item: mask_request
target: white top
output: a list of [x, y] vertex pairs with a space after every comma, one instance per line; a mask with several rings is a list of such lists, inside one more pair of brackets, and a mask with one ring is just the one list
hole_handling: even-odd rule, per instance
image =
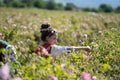
[[[73, 47], [65, 46], [52, 45], [51, 52], [51, 56], [58, 56], [63, 54], [67, 54], [69, 52], [74, 51], [74, 48]], [[69, 51], [68, 49], [69, 47]]]
[[[9, 59], [13, 61], [16, 61], [17, 57], [16, 53], [16, 49], [13, 47], [15, 46], [9, 45], [6, 47], [6, 50], [8, 54]], [[12, 53], [11, 51], [12, 49]]]

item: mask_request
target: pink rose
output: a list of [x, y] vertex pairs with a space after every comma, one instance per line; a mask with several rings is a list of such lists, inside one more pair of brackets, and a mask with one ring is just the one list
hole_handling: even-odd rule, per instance
[[50, 80], [58, 80], [58, 78], [53, 75], [51, 75], [49, 79]]
[[8, 64], [3, 65], [0, 69], [0, 76], [2, 80], [8, 80], [8, 79], [10, 75], [10, 70]]
[[92, 80], [91, 75], [88, 73], [83, 73], [81, 76], [82, 80]]
[[0, 36], [3, 36], [2, 32], [1, 34], [0, 32]]
[[66, 66], [66, 64], [61, 64], [61, 68], [64, 69]]

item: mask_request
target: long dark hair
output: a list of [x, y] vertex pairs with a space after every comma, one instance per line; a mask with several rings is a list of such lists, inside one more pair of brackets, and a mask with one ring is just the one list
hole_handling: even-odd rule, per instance
[[51, 28], [50, 24], [46, 23], [48, 24], [42, 24], [40, 29], [41, 35], [41, 39], [42, 41], [46, 41], [46, 37], [49, 36], [50, 37], [56, 33], [56, 31], [55, 30]]

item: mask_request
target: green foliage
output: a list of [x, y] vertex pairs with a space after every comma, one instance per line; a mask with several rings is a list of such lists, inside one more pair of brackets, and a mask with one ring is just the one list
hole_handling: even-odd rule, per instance
[[56, 6], [56, 10], [64, 10], [64, 8], [63, 4], [59, 3], [57, 3]]
[[2, 1], [4, 0], [0, 0], [0, 7], [1, 7], [5, 6], [4, 2]]
[[54, 10], [56, 7], [56, 2], [55, 4], [54, 0], [49, 0], [48, 2], [47, 0], [46, 7], [48, 10]]
[[75, 5], [72, 3], [67, 3], [65, 7], [65, 10], [72, 10], [77, 9]]
[[119, 6], [114, 10], [119, 13], [120, 13], [120, 6]]
[[54, 10], [78, 10], [76, 11], [81, 10], [89, 12], [107, 12], [105, 13], [112, 12], [120, 12], [119, 10], [119, 6], [115, 9], [111, 8], [113, 7], [107, 4], [102, 4], [98, 7], [100, 8], [91, 8], [85, 7], [87, 8], [81, 8], [76, 5], [75, 5], [72, 3], [68, 3], [64, 6], [62, 3], [58, 3], [54, 1], [56, 0], [0, 0], [0, 7], [7, 7], [22, 8], [27, 8], [25, 7], [29, 8], [33, 8], [31, 7], [43, 9]]
[[48, 1], [40, 0], [0, 0], [0, 7], [8, 7], [21, 8], [25, 8], [25, 7], [29, 8], [33, 7], [38, 8], [52, 10], [64, 10], [64, 8], [63, 4], [59, 3], [57, 3], [53, 0], [46, 0]]
[[42, 1], [44, 0], [35, 0], [33, 5], [38, 8], [44, 8], [45, 6], [44, 2]]
[[[0, 13], [1, 17], [0, 22], [0, 33], [2, 33], [6, 36], [3, 38], [7, 40], [7, 41], [15, 46], [17, 50], [18, 60], [21, 64], [21, 67], [19, 68], [15, 65], [12, 62], [14, 68], [18, 69], [19, 75], [14, 75], [14, 77], [20, 76], [23, 80], [49, 80], [50, 76], [54, 76], [58, 78], [58, 80], [81, 80], [81, 74], [85, 72], [89, 72], [91, 75], [96, 76], [97, 80], [118, 80], [120, 77], [120, 57], [119, 59], [120, 53], [120, 23], [120, 14], [112, 13], [107, 14], [105, 13], [97, 13], [93, 15], [88, 13], [83, 12], [61, 11], [51, 11], [35, 9], [22, 9], [0, 8]], [[56, 61], [53, 61], [52, 56], [47, 59], [42, 58], [34, 53], [34, 51], [41, 41], [40, 40], [40, 27], [41, 23], [39, 22], [45, 22], [43, 21], [47, 21], [51, 24], [53, 28], [57, 29], [58, 33], [58, 39], [59, 45], [64, 45], [72, 46], [70, 45], [79, 46], [85, 46], [89, 45], [92, 49], [90, 56], [86, 56], [86, 52], [84, 51], [80, 51], [73, 53], [66, 54], [59, 56], [58, 56]], [[79, 40], [83, 40], [84, 43], [80, 43]], [[61, 67], [64, 63], [65, 67]], [[84, 36], [86, 33], [87, 37]]]
[[[33, 7], [33, 2], [35, 1], [31, 0], [21, 0], [22, 2], [26, 4], [27, 7]], [[19, 0], [19, 2], [20, 2], [20, 1]]]
[[95, 8], [83, 8], [83, 11], [94, 12], [99, 12], [99, 10]]
[[113, 11], [113, 8], [109, 5], [105, 4], [101, 4], [100, 7], [101, 8], [103, 12], [108, 12], [106, 13], [111, 12]]
[[6, 50], [4, 49], [0, 49], [0, 54], [6, 54]]
[[11, 7], [19, 8], [23, 8], [27, 6], [23, 3], [18, 1], [14, 1], [10, 3]]

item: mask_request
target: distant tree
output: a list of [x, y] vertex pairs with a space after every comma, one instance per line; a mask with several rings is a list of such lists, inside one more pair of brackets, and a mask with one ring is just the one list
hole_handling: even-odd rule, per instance
[[65, 10], [74, 10], [78, 8], [72, 3], [67, 3], [65, 7]]
[[99, 12], [98, 9], [94, 8], [84, 8], [81, 10], [85, 11], [94, 12]]
[[[10, 0], [3, 0], [4, 4], [5, 2], [6, 7], [9, 7]], [[11, 0], [11, 1], [12, 1], [13, 0]]]
[[59, 3], [56, 3], [56, 10], [64, 10], [64, 8], [63, 4]]
[[22, 3], [26, 4], [27, 7], [33, 7], [34, 0], [21, 0], [22, 2]]
[[91, 12], [99, 12], [97, 8], [91, 8]]
[[0, 7], [6, 6], [5, 5], [3, 0], [0, 0]]
[[26, 6], [24, 2], [23, 4], [20, 0], [13, 0], [13, 1], [9, 3], [11, 7], [20, 8], [24, 8]]
[[119, 12], [120, 14], [120, 6], [118, 6], [115, 10], [115, 12]]
[[105, 4], [101, 4], [99, 8], [100, 8], [101, 11], [106, 12], [112, 12], [113, 10], [113, 8], [109, 5]]
[[42, 0], [34, 0], [34, 4], [33, 2], [34, 7], [40, 8], [44, 8], [45, 4], [46, 3]]
[[56, 4], [54, 0], [50, 0], [46, 2], [46, 9], [51, 10], [57, 9], [56, 8]]

